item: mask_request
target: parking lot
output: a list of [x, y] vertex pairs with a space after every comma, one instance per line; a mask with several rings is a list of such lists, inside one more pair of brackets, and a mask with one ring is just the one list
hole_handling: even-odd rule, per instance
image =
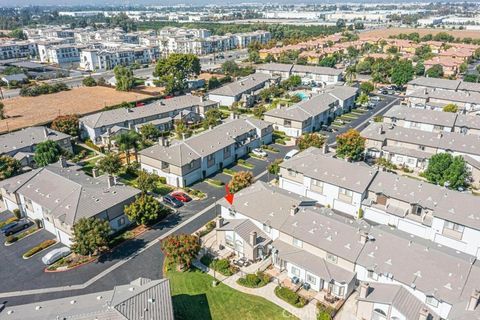
[[[36, 282], [43, 274], [45, 266], [42, 262], [41, 259], [46, 253], [60, 245], [56, 244], [28, 259], [23, 259], [22, 256], [28, 250], [45, 240], [55, 238], [52, 234], [42, 229], [8, 246], [4, 245], [6, 237], [0, 234], [0, 262], [0, 271], [2, 282], [2, 288], [5, 284], [5, 289], [9, 290], [8, 285], [10, 281], [14, 281], [17, 285], [21, 286], [25, 285], [29, 286]], [[12, 216], [10, 213], [2, 212], [0, 215], [0, 221], [3, 221]], [[23, 275], [28, 275], [28, 283], [24, 283]], [[20, 234], [23, 230], [19, 232]]]

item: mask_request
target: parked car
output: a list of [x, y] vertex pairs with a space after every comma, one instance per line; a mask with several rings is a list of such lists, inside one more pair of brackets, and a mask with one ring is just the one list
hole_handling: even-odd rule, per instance
[[169, 194], [168, 194], [163, 197], [163, 202], [175, 208], [178, 208], [184, 205], [183, 204], [180, 200], [177, 199], [173, 196]]
[[294, 149], [290, 151], [284, 156], [284, 160], [288, 160], [294, 156], [300, 151], [296, 149]]
[[30, 221], [24, 219], [10, 223], [7, 225], [1, 228], [2, 233], [6, 236], [8, 236], [18, 232], [19, 231], [26, 229], [30, 226]]
[[256, 148], [252, 150], [252, 153], [257, 156], [262, 157], [266, 157], [268, 156], [267, 152], [263, 150], [260, 148]]
[[62, 247], [53, 250], [49, 252], [44, 256], [42, 258], [42, 262], [46, 265], [50, 265], [62, 258], [69, 255], [72, 251], [67, 247]]
[[375, 96], [371, 97], [371, 100], [374, 101], [378, 102], [382, 100], [381, 97], [377, 96]]
[[188, 202], [192, 200], [192, 198], [187, 194], [183, 192], [179, 191], [175, 191], [175, 192], [170, 193], [171, 196], [178, 200], [182, 202]]

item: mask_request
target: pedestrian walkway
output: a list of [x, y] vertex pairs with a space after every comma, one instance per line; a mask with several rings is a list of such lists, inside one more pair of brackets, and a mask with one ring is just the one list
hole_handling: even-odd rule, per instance
[[[276, 296], [274, 290], [277, 285], [273, 282], [271, 282], [265, 286], [260, 288], [248, 288], [240, 285], [236, 282], [241, 276], [240, 271], [229, 277], [224, 276], [203, 265], [198, 259], [193, 262], [194, 266], [214, 277], [219, 281], [232, 288], [241, 292], [257, 296], [264, 298], [280, 307], [296, 317], [303, 320], [316, 320], [316, 310], [315, 299], [302, 308], [297, 308], [284, 301]], [[288, 318], [287, 313], [284, 318]]]

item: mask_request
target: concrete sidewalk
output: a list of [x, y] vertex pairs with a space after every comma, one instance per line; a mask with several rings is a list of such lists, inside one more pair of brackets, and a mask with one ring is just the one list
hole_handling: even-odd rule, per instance
[[[306, 320], [316, 320], [316, 306], [314, 300], [302, 308], [296, 308], [275, 295], [274, 290], [277, 285], [273, 282], [271, 282], [265, 286], [260, 288], [248, 288], [237, 284], [237, 280], [241, 277], [240, 272], [228, 277], [222, 275], [217, 272], [215, 272], [216, 279], [234, 289], [241, 292], [261, 297], [277, 305], [299, 319]], [[194, 266], [214, 277], [214, 271], [202, 264], [198, 259], [193, 262]], [[289, 318], [289, 314], [285, 313], [285, 319]]]

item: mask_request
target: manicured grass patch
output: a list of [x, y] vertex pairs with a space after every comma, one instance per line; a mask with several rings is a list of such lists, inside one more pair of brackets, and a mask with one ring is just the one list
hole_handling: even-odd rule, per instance
[[267, 151], [274, 152], [272, 153], [276, 153], [280, 152], [280, 150], [270, 145], [262, 145], [261, 148]]
[[32, 248], [23, 254], [24, 259], [25, 258], [28, 258], [41, 251], [44, 250], [53, 245], [57, 242], [56, 241], [52, 239], [49, 239], [42, 242], [38, 245]]
[[19, 220], [17, 219], [19, 218], [13, 217], [9, 218], [7, 220], [3, 221], [0, 222], [0, 228], [1, 228], [6, 225]]
[[367, 112], [367, 110], [358, 108], [359, 109], [355, 109], [351, 111], [354, 114], [362, 115]]
[[208, 234], [215, 229], [216, 225], [216, 222], [213, 220], [205, 224], [204, 228], [203, 228], [197, 232], [196, 231], [196, 235], [199, 237], [202, 237]]
[[96, 154], [93, 151], [82, 146], [77, 144], [73, 144], [73, 149], [74, 155], [71, 160], [74, 162], [77, 162], [85, 160], [94, 156]]
[[252, 164], [247, 162], [247, 161], [243, 159], [239, 159], [237, 162], [238, 165], [248, 169], [252, 169], [256, 166]]
[[222, 172], [227, 175], [230, 175], [231, 176], [236, 173], [236, 171], [232, 169], [226, 168], [224, 168]]
[[300, 296], [295, 292], [288, 288], [284, 287], [277, 286], [275, 289], [275, 294], [281, 299], [298, 308], [304, 307], [307, 303], [307, 302], [304, 298]]
[[230, 276], [236, 273], [239, 270], [235, 267], [230, 265], [230, 263], [228, 259], [216, 259], [211, 256], [207, 254], [202, 257], [200, 261], [206, 266], [216, 271], [225, 276]]
[[187, 187], [186, 186], [183, 190], [191, 196], [196, 197], [200, 199], [202, 199], [206, 197], [206, 194], [203, 192], [199, 190]]
[[274, 143], [277, 144], [282, 145], [286, 145], [286, 143], [284, 139], [278, 138], [274, 140]]
[[90, 160], [83, 162], [82, 169], [84, 172], [90, 175], [92, 175], [92, 171], [96, 166], [97, 161], [101, 159], [99, 158], [95, 158], [97, 159]]
[[248, 274], [244, 277], [238, 279], [237, 282], [240, 285], [250, 288], [258, 288], [262, 287], [266, 285], [270, 282], [270, 276], [260, 271], [255, 274]]
[[194, 268], [193, 270], [185, 272], [169, 271], [165, 274], [170, 281], [175, 319], [207, 319], [218, 320], [231, 319], [254, 320], [277, 320], [292, 319], [295, 317], [288, 317], [288, 313], [276, 305], [263, 298], [243, 293], [235, 290], [221, 283], [214, 287], [211, 285], [214, 278]]
[[205, 178], [205, 182], [213, 186], [217, 187], [221, 187], [225, 184], [221, 181], [216, 179], [207, 178], [206, 180]]
[[356, 115], [352, 113], [350, 113], [342, 115], [342, 120], [343, 118], [347, 119], [351, 119], [354, 120], [358, 118], [359, 116], [360, 115]]
[[37, 227], [33, 227], [25, 231], [15, 235], [11, 235], [7, 237], [5, 242], [8, 244], [10, 244], [22, 239], [29, 235], [34, 233], [40, 229]]
[[330, 320], [334, 319], [335, 313], [336, 315], [336, 310], [333, 308], [329, 306], [327, 306], [320, 302], [318, 302], [317, 305], [317, 319], [320, 320]]
[[267, 158], [259, 156], [253, 153], [249, 153], [249, 157], [255, 158], [260, 160], [264, 160]]

